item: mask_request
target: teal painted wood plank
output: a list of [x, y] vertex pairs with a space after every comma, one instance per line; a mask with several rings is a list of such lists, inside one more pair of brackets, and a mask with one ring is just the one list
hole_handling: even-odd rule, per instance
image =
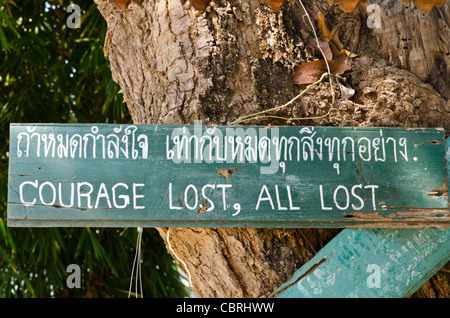
[[[282, 285], [275, 293], [279, 298], [302, 298], [385, 297], [405, 297], [415, 292], [443, 266], [450, 260], [450, 229], [345, 229], [317, 253], [315, 257], [297, 271], [291, 280]], [[450, 139], [447, 139], [447, 159], [450, 163]]]
[[449, 224], [449, 208], [446, 192], [446, 166], [443, 129], [423, 129], [344, 127], [254, 127], [143, 125], [42, 124], [33, 125], [11, 124], [8, 202], [8, 226], [87, 226], [114, 227], [130, 226], [229, 227], [387, 227], [446, 228]]
[[297, 271], [291, 280], [280, 287], [276, 293], [279, 298], [378, 298], [386, 297], [390, 298], [405, 297], [415, 292], [443, 266], [450, 260], [450, 229], [345, 229], [317, 253], [315, 257]]

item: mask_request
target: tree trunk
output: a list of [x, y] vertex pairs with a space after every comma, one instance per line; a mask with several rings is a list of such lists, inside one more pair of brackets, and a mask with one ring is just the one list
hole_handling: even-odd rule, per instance
[[[217, 0], [210, 3], [205, 11], [196, 11], [188, 2], [182, 6], [178, 0], [144, 0], [141, 5], [132, 2], [125, 11], [121, 11], [110, 1], [94, 0], [109, 26], [105, 44], [105, 54], [109, 55], [113, 77], [120, 85], [134, 122], [138, 124], [193, 124], [197, 118], [205, 124], [227, 124], [239, 117], [286, 103], [304, 88], [293, 84], [292, 75], [302, 63], [318, 58], [306, 43], [313, 33], [300, 3], [288, 3], [276, 14], [261, 0]], [[348, 52], [353, 48], [358, 57], [354, 59], [353, 69], [346, 76], [347, 82], [357, 93], [349, 99], [340, 98], [338, 86], [333, 84], [338, 99], [329, 115], [319, 119], [298, 121], [275, 119], [264, 119], [248, 123], [255, 125], [399, 126], [418, 127], [445, 127], [447, 134], [450, 129], [449, 82], [449, 3], [424, 15], [413, 8], [405, 8], [399, 0], [383, 1], [381, 8], [381, 29], [369, 29], [366, 24], [367, 14], [363, 4], [356, 13], [345, 13], [337, 6], [330, 6], [326, 0], [303, 0], [317, 33], [317, 11], [323, 12], [330, 30], [339, 24], [338, 35]], [[170, 245], [177, 257], [185, 263], [178, 263], [183, 271], [187, 265], [194, 294], [199, 297], [267, 297], [338, 233], [340, 229], [241, 229], [171, 228], [169, 235]], [[280, 117], [305, 117], [327, 114], [332, 100], [329, 83], [321, 83], [292, 105], [276, 113]], [[450, 280], [448, 265], [413, 296], [422, 297], [450, 297], [448, 286]], [[167, 228], [158, 228], [162, 238], [167, 239]]]

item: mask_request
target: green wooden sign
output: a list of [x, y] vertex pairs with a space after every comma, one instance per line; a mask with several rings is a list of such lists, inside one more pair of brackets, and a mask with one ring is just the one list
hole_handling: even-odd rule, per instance
[[[342, 231], [294, 274], [291, 280], [282, 285], [274, 294], [280, 298], [320, 298], [329, 297], [333, 298], [354, 297], [364, 298], [373, 297], [407, 297], [415, 292], [443, 266], [450, 261], [450, 228], [445, 229], [346, 229]], [[447, 157], [450, 164], [450, 137], [447, 141]]]
[[316, 254], [314, 258], [298, 270], [291, 280], [282, 285], [274, 294], [280, 298], [338, 298], [407, 297], [416, 291], [450, 260], [450, 229], [345, 229]]
[[9, 160], [8, 226], [51, 226], [146, 227], [169, 226], [192, 227], [383, 227], [446, 228], [449, 224], [449, 208], [447, 191], [444, 134], [442, 129], [366, 128], [334, 127], [249, 127], [203, 126], [135, 125], [49, 124], [29, 125], [11, 124]]

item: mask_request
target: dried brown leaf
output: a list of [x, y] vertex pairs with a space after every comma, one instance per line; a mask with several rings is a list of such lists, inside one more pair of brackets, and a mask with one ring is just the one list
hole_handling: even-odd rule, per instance
[[[427, 12], [434, 6], [442, 6], [447, 0], [400, 0], [405, 6], [412, 1], [417, 8], [423, 13]], [[339, 4], [340, 8], [344, 11], [348, 13], [353, 12], [356, 7], [361, 0], [328, 0], [329, 5]], [[266, 0], [266, 3], [271, 7], [274, 12], [278, 12], [281, 8], [288, 0]], [[198, 10], [205, 10], [211, 0], [189, 0], [193, 7]], [[112, 0], [122, 9], [126, 8], [130, 0]], [[186, 0], [180, 0], [183, 6]], [[290, 0], [291, 4], [295, 2], [295, 0]], [[343, 48], [336, 43], [341, 50]]]
[[[308, 62], [301, 65], [295, 72], [293, 78], [294, 84], [302, 85], [303, 84], [310, 84], [316, 82], [321, 78], [322, 74], [328, 72], [327, 66], [324, 60], [316, 60], [314, 61]], [[332, 60], [327, 61], [330, 69], [330, 74], [341, 75], [346, 71], [352, 68], [350, 63], [345, 52], [342, 52], [339, 57], [338, 61]]]
[[423, 13], [425, 13], [432, 9], [435, 5], [440, 7], [441, 6], [445, 3], [446, 0], [413, 0], [414, 5]]
[[332, 42], [338, 47], [339, 51], [343, 49], [343, 45], [340, 41], [338, 36], [338, 32], [334, 29], [330, 32], [327, 26], [325, 21], [325, 17], [321, 11], [320, 10], [317, 14], [318, 23], [318, 27], [323, 38], [328, 38], [328, 39], [333, 35], [331, 39]]
[[286, 0], [266, 0], [266, 2], [271, 8], [274, 12], [278, 12], [283, 5], [288, 1]]
[[312, 48], [314, 49], [316, 55], [321, 55], [321, 53], [320, 48], [328, 61], [333, 59], [333, 51], [331, 47], [330, 46], [329, 39], [327, 38], [322, 37], [318, 39], [319, 45], [318, 47], [317, 42], [315, 38], [311, 38], [307, 40], [307, 44]]
[[322, 74], [327, 72], [327, 68], [324, 60], [316, 60], [314, 61], [308, 62], [301, 65], [294, 73], [293, 78], [294, 84], [300, 85], [313, 83], [319, 80]]
[[[416, 7], [423, 13], [425, 13], [432, 9], [435, 5], [440, 7], [441, 6], [447, 1], [445, 0], [413, 0], [412, 1]], [[338, 3], [342, 10], [348, 13], [352, 12], [360, 1], [361, 0], [328, 0], [329, 5], [335, 5], [333, 4]], [[399, 0], [405, 5], [410, 4], [411, 0]]]
[[360, 1], [361, 0], [339, 0], [339, 5], [343, 11], [349, 13], [353, 12], [353, 11], [357, 5]]

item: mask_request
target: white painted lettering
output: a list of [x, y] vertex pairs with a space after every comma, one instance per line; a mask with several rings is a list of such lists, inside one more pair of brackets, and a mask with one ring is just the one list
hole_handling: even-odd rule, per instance
[[108, 192], [104, 183], [101, 183], [100, 186], [97, 196], [97, 199], [95, 204], [95, 208], [97, 209], [99, 204], [100, 198], [105, 198], [107, 202], [108, 206], [110, 209], [112, 208], [108, 193]]
[[291, 193], [290, 186], [287, 186], [287, 190], [289, 205], [289, 210], [300, 210], [300, 207], [293, 206], [292, 196]]
[[33, 206], [36, 202], [36, 198], [34, 198], [31, 202], [29, 201], [25, 201], [23, 197], [23, 187], [28, 184], [34, 186], [37, 190], [38, 186], [38, 180], [33, 181], [35, 182], [28, 181], [22, 182], [19, 187], [19, 193], [20, 201], [23, 205], [28, 206]]
[[140, 198], [144, 198], [144, 195], [139, 195], [136, 193], [137, 187], [143, 187], [146, 185], [142, 183], [133, 183], [133, 208], [136, 209], [145, 209], [145, 206], [138, 206], [137, 203], [137, 199]]
[[[93, 187], [91, 183], [87, 182], [80, 182], [82, 183], [78, 183], [77, 187], [78, 203], [78, 208], [82, 208], [81, 198], [84, 197], [86, 197], [87, 203], [86, 207], [90, 209], [92, 208], [91, 201], [91, 194], [93, 191]], [[84, 193], [82, 191], [85, 187], [89, 187], [89, 191], [88, 191]]]
[[275, 189], [276, 197], [277, 202], [278, 210], [287, 210], [287, 207], [282, 207], [280, 201], [278, 186], [279, 185], [275, 185]]
[[[56, 201], [56, 189], [51, 182], [43, 182], [39, 188], [39, 196], [40, 202], [44, 205], [51, 206], [52, 204], [53, 206]], [[51, 196], [52, 198], [50, 202], [45, 202], [43, 198], [43, 190], [44, 186], [49, 186], [52, 192]]]
[[180, 206], [174, 206], [172, 202], [173, 202], [172, 197], [173, 199], [172, 190], [172, 183], [169, 183], [169, 208], [172, 210], [180, 210], [183, 208]]
[[[263, 185], [261, 189], [255, 209], [258, 210], [261, 201], [269, 201], [270, 204], [272, 209], [274, 209], [274, 205], [270, 194], [266, 185]], [[267, 194], [266, 195], [266, 197], [263, 197], [263, 193]]]
[[[186, 207], [190, 210], [194, 210], [197, 208], [198, 202], [198, 193], [197, 188], [193, 185], [191, 184], [187, 186], [184, 193], [184, 203]], [[189, 189], [192, 189], [193, 191], [192, 197], [194, 198], [194, 204], [192, 205], [189, 204]]]
[[358, 207], [354, 204], [351, 205], [354, 210], [361, 210], [364, 206], [364, 202], [362, 198], [354, 192], [356, 188], [362, 189], [362, 184], [358, 184], [360, 185], [354, 185], [351, 190], [351, 193], [353, 197], [357, 199], [360, 203], [360, 206]]
[[[341, 210], [347, 210], [349, 206], [350, 202], [349, 192], [348, 191], [346, 187], [342, 185], [339, 185], [335, 190], [333, 196], [333, 200], [336, 207]], [[337, 196], [338, 198], [338, 191], [341, 189], [343, 189], [345, 194], [345, 198], [344, 200], [345, 204], [344, 206], [340, 206], [338, 203]]]
[[324, 203], [323, 189], [323, 185], [320, 185], [319, 188], [320, 197], [321, 205], [321, 209], [324, 210], [332, 210], [332, 207], [326, 207]]
[[71, 187], [71, 190], [69, 195], [70, 199], [70, 204], [68, 205], [64, 204], [62, 198], [62, 194], [63, 192], [62, 187], [62, 183], [59, 183], [58, 186], [58, 194], [59, 204], [60, 206], [68, 208], [73, 207], [74, 203], [74, 183], [70, 183]]
[[[361, 210], [365, 207], [365, 203], [370, 199], [367, 199], [368, 193], [365, 197], [360, 194], [357, 194], [357, 188], [360, 192], [364, 189], [371, 189], [370, 200], [372, 202], [372, 206], [373, 210], [376, 210], [376, 189], [378, 189], [378, 185], [369, 185], [363, 186], [362, 184], [358, 184], [351, 187], [343, 185], [339, 185], [333, 189], [324, 189], [323, 185], [319, 185], [319, 190], [321, 209], [324, 210], [333, 210], [334, 207], [341, 211], [348, 210], [350, 207], [354, 210]], [[333, 198], [332, 204], [330, 204], [326, 197], [327, 192]]]
[[376, 204], [375, 189], [378, 189], [378, 185], [368, 185], [363, 188], [368, 189], [366, 188], [372, 189], [372, 204], [373, 210], [376, 210]]
[[[127, 185], [124, 183], [116, 183], [112, 188], [112, 194], [114, 207], [117, 208], [121, 209], [125, 208], [129, 205], [130, 201], [129, 196], [123, 194], [116, 196], [116, 188], [120, 186], [126, 189], [128, 189], [128, 185]], [[123, 204], [119, 205], [116, 200], [116, 198], [123, 200]]]
[[205, 211], [208, 212], [214, 210], [215, 206], [213, 201], [208, 197], [206, 196], [205, 191], [206, 188], [210, 188], [215, 189], [215, 185], [211, 184], [206, 184], [206, 185], [202, 187], [202, 197], [209, 202], [208, 209]]
[[226, 188], [230, 188], [233, 186], [230, 184], [219, 184], [218, 183], [217, 188], [222, 188], [222, 195], [223, 209], [225, 210], [227, 209], [226, 198]]
[[[58, 206], [66, 208], [75, 207], [74, 203], [77, 202], [76, 207], [85, 209], [112, 208], [125, 209], [123, 208], [146, 209], [140, 200], [144, 199], [145, 195], [140, 192], [141, 188], [146, 185], [142, 183], [134, 183], [130, 186], [124, 183], [116, 183], [110, 188], [107, 183], [99, 183], [99, 184], [87, 182], [70, 183], [70, 187], [64, 186], [64, 182], [55, 183], [48, 181], [40, 183], [36, 180], [22, 182], [19, 186], [19, 193], [20, 203], [26, 206], [31, 206], [37, 204], [48, 206], [54, 206], [58, 201]], [[131, 199], [133, 204], [130, 206]], [[33, 187], [36, 190], [32, 191]]]

